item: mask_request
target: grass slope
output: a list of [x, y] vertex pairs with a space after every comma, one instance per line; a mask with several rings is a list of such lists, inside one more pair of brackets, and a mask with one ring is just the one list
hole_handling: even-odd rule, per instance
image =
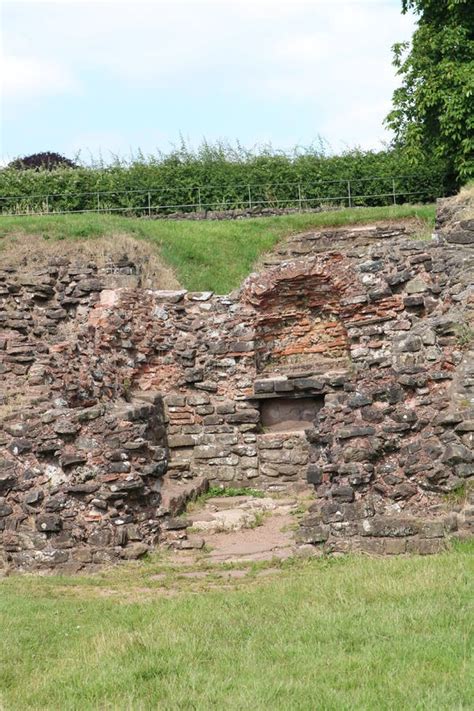
[[422, 709], [435, 710], [471, 709], [474, 695], [469, 655], [472, 650], [472, 544], [437, 556], [372, 559], [364, 556], [287, 562], [278, 574], [259, 579], [251, 566], [245, 579], [219, 580], [217, 567], [207, 571], [207, 577], [192, 581], [184, 569], [172, 570], [163, 563], [144, 562], [92, 578], [12, 577], [0, 581], [0, 708], [10, 711], [109, 709], [204, 711], [211, 709], [296, 710], [389, 710]]
[[390, 207], [346, 209], [332, 212], [296, 214], [285, 216], [220, 222], [196, 221], [147, 220], [113, 215], [98, 215], [94, 214], [20, 217], [0, 217], [0, 240], [8, 234], [38, 234], [51, 239], [70, 239], [81, 240], [123, 234], [148, 240], [157, 247], [164, 261], [173, 268], [180, 283], [190, 290], [210, 290], [223, 294], [238, 286], [252, 270], [262, 253], [271, 249], [277, 241], [288, 235], [316, 228], [366, 223], [371, 221], [417, 218], [430, 228], [434, 223], [434, 205], [403, 205]]

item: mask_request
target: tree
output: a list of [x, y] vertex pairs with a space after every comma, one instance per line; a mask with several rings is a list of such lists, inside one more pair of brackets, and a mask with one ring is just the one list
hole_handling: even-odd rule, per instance
[[22, 158], [18, 158], [8, 164], [8, 168], [12, 168], [20, 170], [34, 169], [39, 170], [51, 170], [59, 168], [76, 168], [77, 166], [73, 161], [57, 153], [51, 152], [44, 152], [30, 155]]
[[417, 27], [410, 42], [398, 43], [393, 46], [393, 63], [403, 80], [402, 86], [393, 93], [393, 107], [386, 119], [386, 124], [395, 132], [395, 144], [403, 146], [408, 152], [413, 162], [418, 162], [423, 155], [430, 154], [443, 158], [457, 179], [463, 182], [474, 175], [474, 0], [402, 0], [402, 12], [414, 11], [418, 16]]

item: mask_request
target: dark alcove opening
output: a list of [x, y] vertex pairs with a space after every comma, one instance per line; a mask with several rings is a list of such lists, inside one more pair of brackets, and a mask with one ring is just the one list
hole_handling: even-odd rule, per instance
[[316, 416], [318, 412], [324, 405], [324, 395], [316, 396], [296, 398], [268, 398], [260, 402], [261, 422], [264, 431], [271, 432], [282, 432], [303, 431], [308, 428], [313, 427]]

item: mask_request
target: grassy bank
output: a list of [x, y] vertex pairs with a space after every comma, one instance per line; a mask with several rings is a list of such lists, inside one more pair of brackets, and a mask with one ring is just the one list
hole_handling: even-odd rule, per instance
[[271, 575], [257, 577], [258, 569], [249, 566], [243, 578], [230, 578], [224, 568], [202, 568], [194, 579], [186, 568], [173, 569], [164, 562], [147, 562], [92, 578], [12, 577], [0, 581], [0, 707], [6, 710], [161, 709], [199, 710], [218, 709], [346, 710], [469, 709], [474, 695], [469, 655], [472, 650], [472, 597], [473, 567], [472, 546], [465, 546], [438, 556], [384, 559], [358, 557], [285, 563]]
[[220, 222], [206, 222], [152, 220], [95, 214], [23, 217], [0, 217], [0, 247], [3, 236], [37, 234], [53, 240], [67, 239], [82, 240], [124, 234], [147, 240], [155, 246], [164, 260], [175, 272], [180, 284], [191, 290], [212, 290], [218, 293], [226, 293], [236, 287], [252, 270], [262, 253], [269, 250], [281, 239], [290, 234], [317, 228], [365, 223], [380, 220], [393, 220], [417, 217], [429, 230], [432, 226], [435, 212], [433, 205], [403, 205], [386, 207], [347, 209], [332, 212], [297, 214], [284, 216]]

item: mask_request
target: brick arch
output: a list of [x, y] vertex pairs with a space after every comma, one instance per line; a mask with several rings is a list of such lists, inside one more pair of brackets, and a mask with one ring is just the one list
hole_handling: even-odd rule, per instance
[[349, 359], [349, 347], [347, 331], [341, 316], [348, 296], [356, 297], [365, 293], [363, 286], [358, 284], [358, 279], [349, 262], [343, 255], [335, 253], [286, 263], [250, 278], [244, 285], [242, 299], [255, 307], [255, 342], [256, 364], [258, 372], [281, 369], [299, 362], [310, 363], [326, 363]]

